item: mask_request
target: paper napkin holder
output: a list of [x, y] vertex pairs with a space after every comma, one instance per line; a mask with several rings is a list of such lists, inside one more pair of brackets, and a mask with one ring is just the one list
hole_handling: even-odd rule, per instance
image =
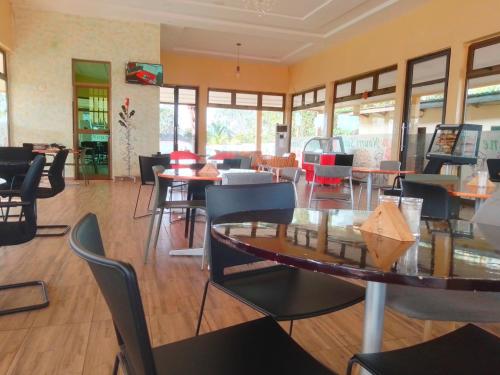
[[219, 174], [219, 172], [216, 166], [210, 163], [206, 163], [198, 172], [199, 177], [200, 176], [213, 177], [217, 177]]
[[360, 230], [366, 232], [389, 238], [403, 242], [411, 242], [415, 241], [415, 238], [411, 232], [407, 223], [399, 209], [395, 204], [386, 202], [379, 205], [363, 224], [361, 225]]

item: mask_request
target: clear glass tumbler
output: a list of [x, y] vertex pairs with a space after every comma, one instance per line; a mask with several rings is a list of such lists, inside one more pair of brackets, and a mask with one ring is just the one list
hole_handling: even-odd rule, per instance
[[383, 203], [392, 203], [396, 205], [397, 206], [399, 206], [399, 201], [400, 197], [396, 196], [382, 195], [380, 195], [378, 201], [379, 205]]
[[483, 170], [481, 171], [477, 171], [477, 186], [480, 187], [486, 187], [488, 182], [488, 171]]
[[421, 214], [423, 199], [419, 198], [412, 198], [404, 197], [402, 199], [400, 209], [409, 227], [412, 234], [417, 237], [420, 236], [420, 226]]

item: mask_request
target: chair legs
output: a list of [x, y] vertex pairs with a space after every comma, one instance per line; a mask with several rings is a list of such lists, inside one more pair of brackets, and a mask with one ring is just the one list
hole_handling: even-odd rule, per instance
[[112, 375], [117, 375], [118, 373], [119, 366], [120, 362], [119, 358], [119, 354], [118, 353], [115, 357], [115, 360], [112, 372]]
[[194, 229], [196, 218], [196, 209], [193, 209], [191, 215], [192, 213], [192, 215], [189, 225], [190, 223], [189, 234], [189, 243], [188, 247], [192, 249], [194, 237]]
[[195, 335], [198, 336], [199, 334], [202, 319], [205, 305], [208, 288], [209, 284], [209, 280], [207, 280], [205, 284], [202, 300], [202, 302], [200, 308], [198, 320], [197, 324], [196, 331]]
[[[140, 196], [142, 188], [143, 185], [141, 184], [138, 191], [135, 205], [133, 217], [135, 219], [141, 218], [152, 215], [152, 213], [151, 212], [147, 212], [149, 213], [138, 216], [136, 216], [137, 212], [137, 209]], [[151, 189], [148, 202], [148, 210], [150, 210], [150, 206], [153, 192], [154, 189]]]
[[59, 237], [63, 236], [67, 234], [71, 228], [71, 226], [70, 225], [66, 225], [60, 224], [62, 225], [39, 225], [38, 224], [37, 229], [43, 229], [41, 230], [48, 229], [60, 229], [62, 230], [56, 232], [50, 233], [38, 233], [38, 230], [36, 236], [37, 237]]
[[292, 336], [293, 326], [294, 321], [292, 320], [290, 321], [289, 330], [289, 334], [290, 338]]
[[6, 290], [26, 287], [33, 286], [39, 286], [41, 289], [43, 297], [42, 302], [38, 304], [19, 307], [4, 310], [0, 310], [0, 315], [6, 315], [21, 312], [34, 310], [44, 308], [48, 306], [49, 302], [47, 290], [47, 287], [44, 281], [30, 281], [28, 282], [18, 283], [14, 284], [2, 285], [0, 286], [0, 290]]
[[356, 358], [351, 358], [348, 363], [347, 369], [346, 371], [346, 375], [351, 375], [352, 373], [353, 365], [358, 362], [354, 359]]

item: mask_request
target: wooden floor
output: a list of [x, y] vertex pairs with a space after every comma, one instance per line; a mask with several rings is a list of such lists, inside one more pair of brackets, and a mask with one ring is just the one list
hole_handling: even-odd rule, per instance
[[[0, 317], [0, 374], [84, 374], [89, 375], [110, 374], [117, 347], [109, 312], [86, 265], [69, 250], [67, 236], [62, 238], [37, 238], [25, 245], [0, 248], [0, 284], [37, 279], [44, 279], [49, 285], [50, 306], [44, 310]], [[126, 182], [91, 182], [89, 186], [72, 184], [57, 198], [39, 201], [39, 223], [73, 223], [85, 213], [91, 211], [98, 215], [108, 255], [133, 264], [137, 272], [153, 345], [158, 345], [193, 336], [204, 283], [207, 277], [206, 273], [201, 271], [199, 258], [169, 257], [168, 250], [187, 246], [183, 234], [183, 221], [171, 225], [165, 219], [158, 249], [147, 266], [143, 265], [142, 258], [148, 219], [133, 220], [132, 215], [138, 184]], [[317, 358], [337, 372], [344, 373], [348, 359], [354, 353], [360, 350], [362, 337], [363, 303], [345, 310], [322, 317], [296, 322], [293, 337]], [[208, 298], [201, 331], [206, 332], [258, 317], [256, 312], [211, 287]], [[386, 311], [384, 349], [392, 349], [418, 343], [422, 334], [423, 323], [410, 320], [390, 311]], [[433, 324], [433, 334], [441, 334], [450, 328], [448, 323]], [[17, 297], [4, 294], [0, 301], [2, 308]], [[196, 244], [201, 245], [202, 225], [198, 225]], [[307, 195], [307, 187], [301, 185], [300, 194], [304, 202]], [[500, 326], [485, 326], [500, 335]], [[147, 193], [142, 203], [143, 210], [147, 202]]]

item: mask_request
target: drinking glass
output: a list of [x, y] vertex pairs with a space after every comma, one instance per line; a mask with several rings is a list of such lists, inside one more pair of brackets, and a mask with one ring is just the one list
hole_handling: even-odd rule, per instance
[[399, 206], [399, 203], [400, 197], [396, 196], [382, 195], [380, 195], [378, 201], [379, 205], [383, 203], [392, 203], [396, 205], [397, 206]]
[[409, 227], [412, 234], [417, 238], [420, 234], [420, 224], [421, 214], [423, 199], [419, 198], [412, 198], [404, 197], [402, 199], [400, 209]]
[[478, 187], [486, 187], [488, 182], [488, 171], [487, 171], [481, 170], [483, 171], [477, 171], [477, 183]]

